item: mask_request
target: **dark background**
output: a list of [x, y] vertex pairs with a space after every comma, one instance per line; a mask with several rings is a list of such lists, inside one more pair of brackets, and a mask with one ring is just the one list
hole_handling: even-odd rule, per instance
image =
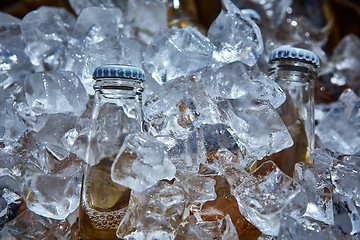
[[[329, 39], [324, 50], [330, 54], [331, 54], [333, 49], [346, 34], [353, 33], [360, 37], [360, 0], [293, 0], [294, 4], [302, 4], [306, 3], [308, 9], [312, 4], [319, 6], [327, 18], [331, 18], [335, 21], [330, 31]], [[71, 12], [73, 12], [67, 0], [1, 0], [0, 6], [1, 10], [21, 19], [24, 16], [29, 12], [36, 9], [42, 5], [63, 7], [67, 9]], [[199, 23], [207, 29], [221, 11], [221, 0], [193, 0], [196, 3]], [[182, 0], [186, 5], [186, 1], [191, 1], [189, 0]], [[307, 10], [311, 12], [312, 8]], [[312, 14], [316, 15], [316, 11]]]

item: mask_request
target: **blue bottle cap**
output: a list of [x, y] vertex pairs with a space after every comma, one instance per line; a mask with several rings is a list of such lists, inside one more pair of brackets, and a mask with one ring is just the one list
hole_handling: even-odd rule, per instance
[[261, 18], [257, 11], [256, 11], [253, 9], [241, 9], [241, 13], [248, 15], [250, 18], [256, 22], [262, 21], [261, 20]]
[[321, 66], [320, 65], [320, 61], [317, 55], [313, 52], [312, 51], [300, 48], [290, 47], [280, 47], [272, 51], [269, 57], [269, 63], [270, 63], [276, 60], [285, 59], [296, 59], [305, 61], [313, 64], [317, 67]]
[[105, 65], [102, 65], [96, 68], [93, 74], [93, 79], [104, 78], [120, 78], [135, 79], [145, 81], [145, 75], [144, 71], [140, 68], [132, 66], [126, 65], [109, 64]]

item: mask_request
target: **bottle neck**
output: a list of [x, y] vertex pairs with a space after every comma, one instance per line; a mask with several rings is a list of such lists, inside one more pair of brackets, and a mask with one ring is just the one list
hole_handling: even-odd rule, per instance
[[269, 76], [275, 80], [281, 80], [295, 82], [306, 82], [313, 83], [317, 77], [317, 68], [315, 65], [308, 62], [298, 60], [288, 59], [284, 59], [280, 60], [273, 61], [270, 65], [269, 70]]
[[143, 90], [142, 80], [133, 79], [119, 78], [101, 78], [96, 80], [94, 87], [95, 92], [97, 92], [103, 97], [107, 99], [133, 99], [141, 103]]

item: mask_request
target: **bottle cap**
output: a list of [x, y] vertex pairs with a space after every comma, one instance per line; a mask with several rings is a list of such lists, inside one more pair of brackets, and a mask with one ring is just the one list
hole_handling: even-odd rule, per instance
[[132, 66], [126, 65], [108, 64], [106, 65], [102, 65], [96, 68], [93, 74], [93, 79], [104, 78], [119, 78], [136, 79], [140, 80], [145, 81], [145, 75], [144, 71], [140, 68]]
[[317, 66], [318, 68], [320, 65], [320, 61], [317, 55], [313, 52], [312, 51], [300, 48], [290, 47], [280, 47], [272, 51], [269, 57], [269, 63], [270, 63], [276, 60], [285, 59], [296, 59], [305, 61], [313, 64]]
[[249, 16], [250, 18], [256, 22], [262, 21], [261, 20], [261, 18], [257, 11], [256, 11], [253, 9], [241, 9], [241, 13], [242, 13]]

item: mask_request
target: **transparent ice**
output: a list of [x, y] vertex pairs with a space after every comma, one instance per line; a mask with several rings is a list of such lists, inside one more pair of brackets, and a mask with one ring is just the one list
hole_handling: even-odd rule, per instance
[[337, 102], [334, 102], [322, 109], [327, 112], [318, 112], [318, 113], [323, 113], [324, 115], [315, 129], [315, 133], [319, 140], [320, 147], [326, 148], [345, 154], [354, 155], [360, 153], [360, 142], [359, 119], [360, 113], [359, 115], [360, 98], [351, 89], [347, 89], [342, 94]]
[[84, 112], [88, 98], [85, 88], [77, 76], [73, 72], [58, 71], [56, 72], [44, 72], [34, 73], [27, 76], [24, 87], [27, 103], [35, 115], [46, 113], [52, 114], [55, 113], [62, 113], [71, 112], [78, 116]]
[[[64, 219], [71, 213], [77, 209], [80, 198], [82, 171], [82, 161], [75, 159], [70, 159], [75, 157], [71, 156], [59, 163], [54, 164], [61, 164], [61, 170], [55, 171], [56, 167], [51, 171], [46, 173], [42, 172], [33, 173], [26, 177], [24, 183], [28, 186], [24, 186], [24, 190], [26, 194], [25, 198], [28, 208], [32, 211], [42, 216], [54, 219]], [[47, 158], [51, 158], [49, 154]]]
[[69, 3], [76, 14], [79, 15], [80, 12], [84, 9], [90, 7], [97, 7], [108, 8], [115, 7], [115, 5], [112, 0], [69, 0]]
[[25, 51], [29, 57], [32, 63], [39, 71], [44, 70], [57, 70], [63, 67], [65, 61], [66, 47], [70, 39], [70, 35], [75, 23], [75, 17], [65, 9], [61, 8], [43, 6], [29, 13], [22, 19], [21, 28], [22, 33], [25, 44]]
[[15, 99], [12, 95], [12, 88], [9, 88], [1, 92], [0, 97], [0, 143], [4, 145], [5, 149], [10, 150], [13, 146], [13, 145], [23, 133], [26, 129], [26, 126], [24, 122], [18, 112], [16, 106], [14, 106]]
[[344, 85], [345, 83], [353, 89], [358, 90], [360, 86], [358, 79], [360, 75], [360, 70], [356, 67], [359, 63], [360, 52], [359, 48], [360, 46], [360, 40], [358, 36], [350, 34], [343, 38], [339, 44], [335, 48], [331, 59], [335, 66], [336, 75], [330, 80], [335, 84]]
[[259, 28], [253, 20], [247, 15], [243, 13], [229, 0], [223, 1], [225, 9], [223, 9], [215, 21], [213, 22], [208, 31], [208, 38], [215, 44], [217, 48], [213, 55], [215, 59], [221, 62], [229, 62], [240, 61], [252, 67], [256, 62], [259, 56], [263, 51], [263, 45], [261, 33]]
[[41, 143], [53, 154], [59, 159], [64, 159], [70, 152], [78, 155], [81, 159], [85, 159], [85, 148], [87, 141], [87, 137], [89, 133], [89, 129], [90, 121], [89, 119], [79, 117], [69, 113], [64, 114], [54, 114], [42, 116], [36, 119], [42, 119], [39, 122], [43, 121], [41, 126], [36, 126], [31, 130], [33, 130], [32, 135], [36, 140], [37, 142]]
[[197, 240], [206, 239], [213, 240], [217, 239], [230, 240], [235, 240], [239, 239], [235, 228], [229, 215], [226, 215], [226, 217], [217, 221], [200, 221], [196, 222], [195, 218], [191, 218], [187, 226], [187, 231], [185, 239], [192, 239]]
[[82, 44], [86, 47], [91, 44], [97, 43], [102, 41], [110, 37], [116, 36], [120, 33], [120, 29], [123, 25], [123, 14], [119, 8], [110, 8], [92, 7], [88, 7], [82, 11], [76, 19], [76, 23], [73, 29], [72, 33], [72, 37], [82, 42]]
[[192, 72], [202, 69], [211, 65], [213, 61], [212, 56], [215, 46], [211, 43], [209, 39], [202, 35], [199, 31], [194, 28], [188, 26], [181, 29], [172, 28], [172, 29], [161, 30], [154, 38], [147, 48], [144, 55], [144, 66], [154, 79], [160, 84], [170, 81], [182, 76], [186, 76]]
[[98, 38], [103, 40], [98, 42], [96, 41], [91, 44], [87, 44], [86, 41], [79, 45], [69, 48], [69, 58], [66, 66], [66, 70], [74, 72], [79, 77], [89, 95], [94, 95], [93, 86], [95, 82], [92, 77], [94, 69], [99, 66], [105, 64], [119, 64], [119, 63], [141, 67], [142, 61], [142, 45], [136, 40], [127, 38], [122, 35], [111, 36], [108, 38], [104, 38], [104, 36], [93, 33], [94, 35], [89, 37], [95, 38], [90, 41], [93, 41]]
[[295, 217], [301, 216], [306, 208], [307, 202], [306, 196], [303, 188], [295, 181], [284, 173], [272, 162], [268, 161], [259, 166], [252, 174], [245, 178], [241, 184], [235, 189], [234, 195], [237, 199], [240, 211], [243, 215], [263, 233], [272, 236], [277, 236], [280, 228], [280, 224], [279, 219], [281, 219], [288, 215]]
[[68, 239], [69, 235], [69, 230], [70, 226], [67, 220], [55, 220], [50, 218], [46, 218], [36, 214], [31, 211], [27, 209], [21, 213], [12, 221], [5, 226], [0, 233], [3, 240], [4, 239], [14, 240], [17, 239], [38, 239], [42, 240], [51, 239], [62, 240]]
[[[315, 159], [315, 164], [311, 164], [297, 163], [295, 167], [295, 179], [305, 190], [308, 198], [308, 202], [307, 209], [304, 215], [316, 220], [321, 221], [329, 225], [334, 225], [333, 198], [333, 188], [331, 182], [330, 167], [322, 164], [321, 159]], [[316, 164], [318, 162], [321, 164]]]
[[132, 194], [128, 209], [117, 230], [117, 236], [124, 239], [174, 239], [175, 231], [184, 220], [186, 208], [185, 191], [178, 185], [164, 181], [160, 181], [158, 184], [142, 192], [132, 192]]
[[160, 180], [166, 179], [171, 180], [175, 175], [176, 168], [169, 159], [165, 150], [164, 144], [145, 132], [141, 133], [128, 135], [125, 139], [123, 145], [119, 151], [111, 168], [111, 179], [115, 182], [136, 191], [140, 192], [156, 184]]
[[221, 117], [226, 125], [230, 126], [234, 133], [233, 134], [236, 138], [237, 143], [244, 158], [243, 167], [255, 160], [260, 160], [264, 157], [288, 147], [292, 146], [293, 142], [291, 137], [287, 129], [276, 111], [268, 102], [249, 98], [243, 99], [226, 99], [218, 100], [217, 105], [221, 112]]
[[1, 29], [0, 36], [0, 88], [5, 88], [15, 82], [20, 78], [23, 78], [25, 74], [31, 71], [31, 67], [29, 63], [29, 60], [24, 50], [24, 45], [21, 34], [21, 20], [14, 17], [6, 13], [0, 12], [0, 25]]
[[250, 68], [239, 62], [235, 62], [230, 64], [226, 64], [218, 68], [211, 68], [202, 72], [201, 75], [202, 80], [206, 93], [213, 98], [220, 97], [230, 99], [246, 99], [253, 98], [268, 101], [274, 108], [278, 108], [285, 100], [286, 96], [280, 86], [259, 70]]
[[281, 225], [278, 237], [277, 239], [285, 240], [290, 239], [296, 240], [305, 239], [336, 239], [340, 240], [345, 238], [341, 233], [341, 232], [330, 225], [324, 225], [313, 223], [310, 227], [290, 217], [287, 217], [281, 221]]

